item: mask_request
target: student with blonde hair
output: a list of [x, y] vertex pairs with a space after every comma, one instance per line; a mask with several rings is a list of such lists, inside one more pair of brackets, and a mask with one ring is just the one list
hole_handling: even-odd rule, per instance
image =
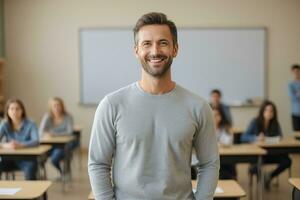
[[[21, 100], [17, 99], [11, 99], [7, 101], [5, 108], [5, 121], [1, 124], [0, 131], [0, 141], [4, 136], [5, 142], [0, 144], [0, 148], [13, 149], [23, 148], [35, 146], [39, 145], [38, 130], [36, 124], [27, 118], [25, 109], [24, 105]], [[4, 171], [8, 171], [16, 169], [22, 170], [24, 172], [26, 180], [36, 180], [37, 165], [37, 161], [27, 160], [20, 160], [16, 161], [14, 160], [0, 159], [0, 173]]]
[[[45, 137], [52, 137], [68, 135], [72, 135], [73, 131], [73, 119], [71, 115], [66, 111], [63, 100], [62, 99], [58, 97], [54, 97], [49, 100], [48, 107], [48, 111], [44, 116], [41, 122], [40, 127], [40, 134]], [[60, 165], [60, 160], [61, 162], [64, 158], [64, 149], [56, 147], [54, 147], [51, 152], [51, 155], [50, 155], [52, 163], [59, 172], [62, 173], [62, 169]]]

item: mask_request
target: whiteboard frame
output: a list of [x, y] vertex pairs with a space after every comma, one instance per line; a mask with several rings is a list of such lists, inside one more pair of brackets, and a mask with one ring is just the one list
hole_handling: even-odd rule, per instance
[[[204, 29], [213, 30], [262, 30], [264, 33], [264, 65], [263, 69], [264, 75], [263, 74], [264, 80], [263, 91], [264, 93], [262, 98], [264, 99], [268, 99], [269, 97], [268, 84], [269, 79], [268, 72], [268, 61], [269, 57], [268, 52], [268, 43], [269, 45], [268, 36], [268, 31], [267, 27], [263, 26], [239, 27], [228, 27], [224, 26], [216, 27], [211, 27], [205, 26], [207, 27], [190, 26], [192, 27], [186, 26], [178, 26], [177, 28], [177, 32], [179, 32], [179, 30], [194, 30], [192, 29], [200, 30], [198, 29], [206, 30]], [[79, 60], [79, 85], [80, 91], [79, 104], [80, 106], [89, 107], [94, 107], [98, 105], [98, 103], [84, 103], [83, 100], [83, 65], [83, 55], [81, 45], [82, 41], [81, 34], [83, 31], [92, 30], [132, 30], [132, 27], [126, 26], [114, 27], [107, 26], [103, 27], [83, 27], [79, 28], [78, 35]], [[256, 106], [258, 105], [250, 104], [243, 104], [239, 105], [231, 105], [229, 106], [236, 107], [249, 107]], [[133, 30], [132, 32], [132, 43], [134, 47], [134, 45]]]

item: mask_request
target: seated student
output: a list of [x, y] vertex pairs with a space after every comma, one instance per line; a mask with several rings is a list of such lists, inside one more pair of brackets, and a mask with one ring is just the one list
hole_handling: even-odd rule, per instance
[[[233, 136], [230, 130], [231, 127], [230, 124], [225, 117], [223, 112], [222, 109], [218, 108], [214, 108], [213, 111], [216, 130], [217, 138], [219, 145], [224, 146], [229, 146], [233, 144]], [[221, 162], [220, 169], [220, 173], [219, 178], [222, 179], [236, 179], [236, 172], [235, 165], [233, 164], [222, 164]]]
[[[26, 113], [25, 108], [23, 104], [20, 100], [16, 99], [11, 99], [6, 103], [5, 112], [5, 121], [1, 124], [0, 131], [0, 141], [4, 137], [6, 143], [1, 143], [0, 147], [2, 148], [13, 149], [29, 147], [36, 146], [39, 144], [38, 131], [35, 123], [26, 118]], [[23, 160], [12, 160], [2, 159], [0, 162], [0, 173], [3, 172], [18, 169], [23, 171], [25, 175], [26, 180], [36, 180], [37, 165], [37, 161]]]
[[[241, 138], [242, 142], [248, 142], [252, 143], [258, 141], [264, 141], [266, 137], [274, 137], [278, 136], [282, 137], [282, 133], [281, 130], [280, 125], [277, 119], [277, 112], [275, 104], [270, 101], [264, 101], [259, 110], [259, 113], [257, 117], [251, 121], [246, 131]], [[265, 163], [277, 163], [278, 165], [274, 171], [270, 172], [265, 175], [265, 186], [268, 191], [270, 188], [270, 184], [272, 179], [291, 166], [291, 160], [287, 154], [275, 155], [277, 156], [268, 155], [264, 156], [263, 161]], [[253, 166], [250, 170], [251, 174], [257, 173], [257, 168]]]
[[226, 119], [229, 123], [231, 126], [233, 123], [232, 118], [229, 106], [221, 102], [222, 95], [221, 91], [217, 89], [215, 89], [211, 91], [210, 96], [210, 105], [214, 110], [214, 108], [218, 108], [222, 110]]
[[[48, 137], [58, 136], [71, 135], [73, 134], [73, 119], [71, 115], [67, 113], [62, 99], [57, 97], [53, 97], [55, 98], [50, 99], [48, 105], [48, 113], [45, 114], [41, 122], [40, 127], [40, 132], [41, 136]], [[52, 164], [55, 166], [58, 171], [62, 174], [62, 169], [60, 165], [60, 160], [61, 162], [64, 158], [64, 149], [60, 148], [53, 148], [50, 155]], [[72, 144], [69, 148], [69, 150], [73, 149], [76, 145], [77, 144]]]

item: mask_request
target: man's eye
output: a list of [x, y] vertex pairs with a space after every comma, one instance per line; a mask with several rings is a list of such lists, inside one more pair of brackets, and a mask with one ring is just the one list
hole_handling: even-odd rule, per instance
[[168, 45], [168, 42], [166, 41], [161, 41], [160, 44], [160, 46], [164, 47]]
[[144, 47], [149, 47], [151, 44], [148, 42], [146, 42], [141, 45]]

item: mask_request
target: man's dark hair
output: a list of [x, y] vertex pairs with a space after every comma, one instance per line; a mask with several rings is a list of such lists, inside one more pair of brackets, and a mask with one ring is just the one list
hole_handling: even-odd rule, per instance
[[300, 65], [299, 64], [295, 64], [291, 66], [291, 69], [292, 71], [296, 69], [300, 69]]
[[211, 95], [216, 93], [217, 94], [221, 97], [222, 95], [221, 91], [218, 89], [213, 89], [210, 94], [211, 94]]
[[169, 20], [166, 15], [162, 13], [153, 12], [145, 14], [143, 16], [139, 18], [133, 30], [134, 34], [134, 41], [136, 46], [138, 43], [138, 37], [137, 35], [139, 31], [143, 26], [150, 25], [167, 25], [169, 28], [172, 35], [173, 45], [177, 45], [177, 29], [175, 23]]

